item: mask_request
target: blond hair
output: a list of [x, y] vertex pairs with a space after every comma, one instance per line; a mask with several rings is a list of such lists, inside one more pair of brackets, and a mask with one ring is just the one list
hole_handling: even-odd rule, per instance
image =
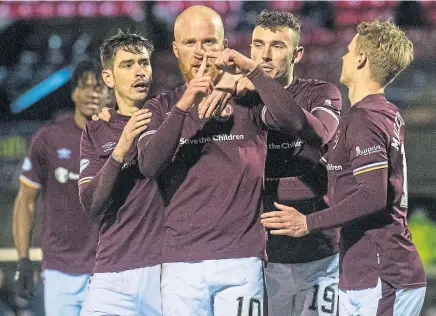
[[357, 31], [358, 35], [356, 45], [356, 53], [363, 51], [369, 60], [369, 65], [372, 79], [384, 86], [392, 82], [396, 76], [408, 66], [413, 61], [413, 45], [404, 32], [395, 25], [389, 21], [383, 22], [379, 20], [371, 22], [363, 22], [357, 26]]

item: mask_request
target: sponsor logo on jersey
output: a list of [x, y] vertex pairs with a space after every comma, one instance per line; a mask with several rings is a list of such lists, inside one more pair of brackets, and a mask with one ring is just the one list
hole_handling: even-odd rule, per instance
[[71, 157], [71, 152], [72, 154], [71, 150], [64, 148], [60, 148], [62, 149], [58, 149], [57, 152], [59, 159], [70, 159]]
[[104, 152], [110, 151], [114, 150], [115, 146], [116, 146], [117, 142], [109, 142], [105, 144], [101, 147], [104, 149]]
[[295, 140], [295, 141], [280, 143], [282, 144], [272, 143], [268, 144], [268, 149], [276, 150], [285, 149], [290, 149], [300, 147], [304, 144], [304, 142], [300, 140]]
[[342, 166], [340, 165], [334, 165], [329, 163], [328, 165], [327, 163], [326, 169], [329, 171], [336, 171], [343, 170]]
[[30, 171], [32, 168], [32, 164], [29, 158], [27, 157], [25, 157], [22, 165], [22, 170], [25, 171]]
[[59, 183], [65, 183], [69, 180], [76, 181], [79, 179], [79, 174], [76, 174], [62, 167], [57, 167], [59, 168], [55, 169], [55, 177]]
[[356, 155], [357, 157], [362, 156], [364, 156], [380, 152], [381, 150], [381, 146], [379, 145], [374, 145], [374, 146], [363, 149], [359, 149], [361, 148], [358, 146], [356, 146], [355, 151], [356, 151]]
[[215, 135], [211, 137], [203, 137], [190, 139], [188, 138], [181, 138], [180, 140], [180, 144], [183, 145], [188, 145], [192, 144], [195, 145], [214, 142], [227, 141], [240, 140], [244, 140], [244, 135], [225, 134], [221, 134], [219, 135]]
[[84, 172], [82, 171], [84, 170], [88, 167], [90, 163], [89, 159], [81, 159], [80, 162], [80, 173]]

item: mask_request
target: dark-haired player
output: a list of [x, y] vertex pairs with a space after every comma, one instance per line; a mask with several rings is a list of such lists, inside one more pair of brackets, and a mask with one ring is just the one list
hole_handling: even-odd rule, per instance
[[152, 44], [145, 38], [137, 34], [120, 32], [107, 39], [101, 46], [102, 75], [106, 85], [114, 90], [116, 101], [116, 108], [110, 111], [111, 116], [108, 122], [102, 120], [89, 122], [83, 134], [81, 144], [81, 168], [79, 184], [80, 200], [85, 210], [91, 217], [100, 220], [100, 232], [96, 259], [93, 274], [81, 315], [136, 315], [157, 316], [162, 314], [161, 309], [160, 280], [162, 256], [164, 205], [155, 180], [146, 178], [140, 173], [137, 161], [136, 136], [145, 130], [150, 116], [147, 110], [141, 109], [148, 97], [152, 76], [150, 59], [153, 49]]
[[15, 203], [13, 223], [14, 241], [20, 260], [15, 278], [19, 296], [27, 298], [33, 294], [33, 267], [29, 259], [30, 233], [35, 205], [38, 195], [41, 194], [44, 209], [43, 228], [41, 243], [43, 255], [42, 267], [43, 271], [45, 311], [47, 316], [72, 315], [79, 315], [94, 262], [98, 236], [98, 227], [83, 211], [79, 202], [77, 184], [79, 173], [80, 138], [87, 121], [110, 102], [110, 94], [101, 77], [101, 67], [96, 63], [86, 61], [78, 64], [73, 73], [72, 80], [72, 96], [75, 106], [74, 116], [64, 118], [50, 125], [41, 128], [33, 138], [28, 154], [24, 161], [20, 178], [21, 184]]
[[[264, 10], [259, 15], [252, 35], [251, 56], [271, 78], [265, 80], [260, 72], [255, 72], [239, 81], [237, 89], [239, 93], [255, 89], [266, 106], [281, 101], [293, 115], [292, 137], [271, 129], [268, 134], [268, 149], [265, 174], [264, 210], [274, 209], [273, 201], [298, 208], [306, 215], [326, 207], [322, 197], [326, 190], [326, 168], [319, 162], [327, 144], [334, 134], [338, 125], [341, 106], [341, 96], [339, 90], [333, 85], [324, 81], [301, 79], [294, 75], [294, 67], [303, 56], [303, 47], [299, 45], [300, 35], [300, 21], [292, 13]], [[269, 234], [267, 247], [268, 261], [265, 272], [268, 297], [268, 307], [269, 315], [336, 315], [338, 291], [339, 261], [336, 229], [331, 229], [313, 233], [301, 238]], [[278, 186], [279, 179], [287, 180], [294, 177], [302, 178], [313, 188], [310, 196], [303, 195], [294, 187]], [[277, 88], [271, 90], [271, 84]]]
[[403, 315], [418, 316], [423, 305], [426, 288], [426, 278], [421, 260], [411, 238], [407, 223], [407, 175], [404, 142], [405, 125], [397, 107], [385, 99], [384, 89], [413, 59], [413, 45], [404, 32], [390, 22], [377, 21], [361, 23], [357, 28], [357, 34], [348, 46], [348, 51], [343, 59], [341, 82], [349, 88], [349, 97], [352, 107], [348, 115], [342, 118], [327, 154], [329, 208], [309, 215], [302, 214], [294, 208], [276, 204], [279, 211], [262, 214], [265, 227], [275, 228], [277, 234], [299, 237], [311, 232], [334, 227], [341, 227], [340, 242], [339, 315]]

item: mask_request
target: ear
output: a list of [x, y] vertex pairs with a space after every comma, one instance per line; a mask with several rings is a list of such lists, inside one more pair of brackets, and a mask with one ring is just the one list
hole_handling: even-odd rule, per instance
[[179, 58], [179, 54], [177, 44], [174, 40], [172, 44], [174, 55], [175, 55], [178, 60]]
[[114, 78], [112, 70], [108, 69], [103, 69], [102, 72], [102, 78], [106, 85], [110, 88], [114, 88], [115, 82], [114, 83]]
[[368, 59], [365, 53], [364, 52], [360, 52], [357, 57], [357, 68], [360, 69], [364, 68], [368, 61]]
[[76, 86], [72, 92], [71, 97], [75, 105], [76, 103], [77, 105], [78, 99], [78, 90]]
[[297, 64], [302, 58], [304, 54], [304, 50], [303, 46], [298, 46], [294, 49], [293, 54], [293, 55], [291, 63]]

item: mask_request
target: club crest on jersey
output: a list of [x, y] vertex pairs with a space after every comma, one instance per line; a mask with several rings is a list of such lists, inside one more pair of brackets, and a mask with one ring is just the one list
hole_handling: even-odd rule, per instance
[[340, 130], [338, 130], [335, 136], [333, 143], [332, 149], [334, 150], [336, 147], [338, 143], [340, 134]]
[[60, 148], [62, 149], [58, 149], [57, 152], [59, 159], [70, 159], [71, 157], [71, 152], [72, 154], [71, 150], [64, 148]]
[[233, 112], [233, 107], [228, 103], [227, 103], [218, 116], [217, 112], [219, 111], [215, 111], [213, 114], [213, 118], [221, 122], [225, 122], [226, 121], [232, 116]]

